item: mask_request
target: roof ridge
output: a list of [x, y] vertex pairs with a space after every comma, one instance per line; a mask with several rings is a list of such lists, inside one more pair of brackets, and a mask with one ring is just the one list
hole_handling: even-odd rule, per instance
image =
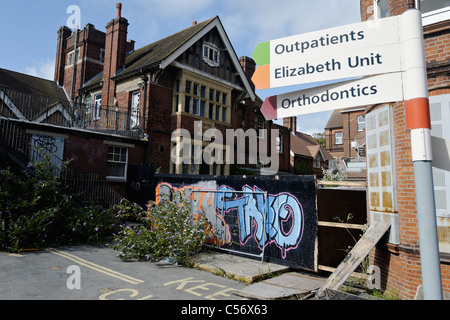
[[32, 75], [22, 72], [15, 71], [2, 68], [0, 68], [0, 72], [1, 71], [18, 74], [19, 75], [33, 78], [37, 79], [42, 80], [56, 84], [56, 81], [40, 77], [33, 75]]
[[[150, 52], [148, 51], [158, 43], [162, 43], [172, 37], [174, 37], [192, 28], [197, 28], [199, 29], [188, 38], [190, 38], [202, 29], [208, 24], [215, 19], [219, 17], [217, 16], [213, 17], [204, 21], [191, 26], [169, 35], [165, 37], [150, 43], [133, 51], [128, 57], [134, 55], [138, 56], [134, 57], [127, 62], [127, 65], [131, 65], [140, 59], [144, 56]], [[189, 39], [185, 39], [181, 44], [172, 50], [172, 52], [179, 48], [183, 44]]]

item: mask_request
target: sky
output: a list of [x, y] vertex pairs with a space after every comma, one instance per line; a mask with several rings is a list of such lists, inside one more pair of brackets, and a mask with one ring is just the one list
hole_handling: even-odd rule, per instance
[[[360, 1], [356, 0], [193, 0], [186, 1], [175, 0], [122, 0], [123, 7], [121, 15], [129, 20], [128, 38], [136, 41], [135, 49], [141, 47], [191, 26], [194, 20], [200, 22], [219, 15], [219, 17], [238, 57], [251, 56], [258, 43], [279, 38], [360, 22]], [[2, 17], [0, 21], [0, 68], [6, 69], [48, 79], [53, 80], [56, 53], [57, 33], [59, 27], [73, 23], [73, 11], [67, 9], [74, 4], [80, 8], [81, 29], [89, 22], [104, 32], [106, 24], [115, 17], [117, 0], [26, 0], [8, 1], [2, 0]], [[299, 131], [310, 134], [322, 132], [332, 112], [328, 111], [298, 117], [297, 123]], [[257, 90], [256, 94], [263, 100], [268, 96], [300, 90], [303, 86], [292, 86], [275, 89]]]

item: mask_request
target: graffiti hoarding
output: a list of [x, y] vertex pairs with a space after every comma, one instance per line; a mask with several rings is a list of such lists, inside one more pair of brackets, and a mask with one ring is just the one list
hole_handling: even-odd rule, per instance
[[203, 214], [214, 229], [216, 238], [216, 244], [222, 248], [254, 255], [264, 255], [264, 261], [268, 261], [285, 264], [295, 268], [303, 268], [317, 271], [316, 259], [317, 247], [316, 241], [317, 229], [316, 194], [315, 178], [311, 176], [305, 176], [281, 177], [277, 180], [272, 177], [252, 177], [244, 179], [240, 176], [230, 176], [228, 177], [218, 177], [214, 180], [193, 181], [171, 181], [170, 176], [157, 183], [156, 192], [156, 202], [160, 201], [163, 196], [178, 202], [182, 197], [189, 200], [194, 214]]

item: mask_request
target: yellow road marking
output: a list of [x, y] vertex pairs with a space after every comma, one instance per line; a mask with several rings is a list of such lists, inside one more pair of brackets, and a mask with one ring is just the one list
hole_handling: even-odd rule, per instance
[[90, 262], [78, 257], [71, 254], [54, 249], [49, 250], [54, 254], [58, 255], [67, 259], [94, 270], [119, 279], [126, 282], [133, 284], [142, 283], [146, 281], [140, 280], [135, 278], [115, 271]]

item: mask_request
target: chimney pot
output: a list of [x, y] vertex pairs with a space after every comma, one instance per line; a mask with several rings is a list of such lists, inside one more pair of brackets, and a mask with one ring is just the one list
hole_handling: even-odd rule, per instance
[[195, 19], [192, 24], [192, 26], [193, 26], [197, 25], [197, 21]]
[[120, 3], [120, 2], [116, 4], [117, 13], [116, 14], [116, 18], [120, 18], [121, 17], [122, 3]]

